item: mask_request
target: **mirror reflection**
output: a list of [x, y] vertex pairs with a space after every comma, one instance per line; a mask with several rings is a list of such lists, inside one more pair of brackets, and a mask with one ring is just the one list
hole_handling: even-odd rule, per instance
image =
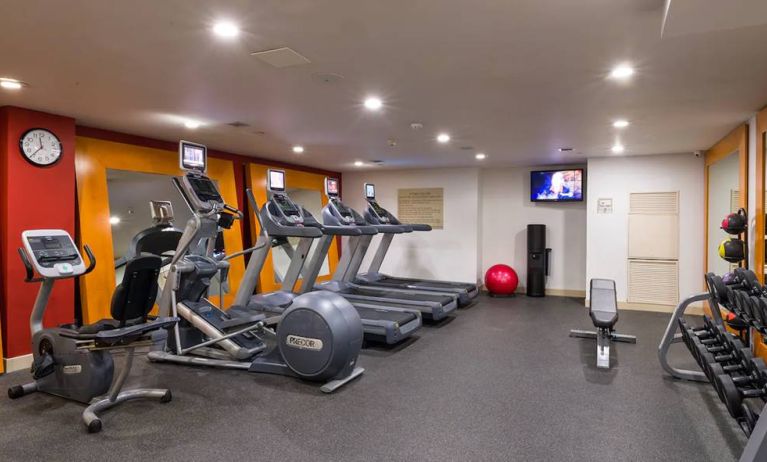
[[[113, 242], [116, 284], [122, 280], [124, 264], [128, 258], [141, 252], [155, 253], [166, 257], [172, 255], [175, 248], [173, 240], [168, 238], [167, 234], [160, 234], [175, 230], [182, 231], [193, 215], [171, 181], [172, 176], [168, 175], [109, 169], [107, 169], [107, 184], [109, 200], [110, 220]], [[211, 285], [211, 295], [219, 295], [219, 282], [217, 277]], [[160, 286], [163, 286], [169, 268], [166, 264], [161, 273]], [[224, 252], [223, 241], [221, 235], [216, 244], [216, 251]], [[168, 202], [171, 207], [164, 208], [157, 205], [159, 201]], [[171, 209], [172, 217], [165, 216]], [[141, 240], [135, 239], [139, 235], [143, 236]]]
[[724, 231], [720, 229], [722, 220], [729, 214], [736, 212], [740, 206], [739, 175], [739, 153], [735, 151], [729, 155], [708, 167], [708, 217], [707, 230], [708, 234], [707, 251], [707, 271], [722, 274], [729, 272], [736, 264], [728, 263], [719, 256], [718, 249], [721, 242], [729, 237]]

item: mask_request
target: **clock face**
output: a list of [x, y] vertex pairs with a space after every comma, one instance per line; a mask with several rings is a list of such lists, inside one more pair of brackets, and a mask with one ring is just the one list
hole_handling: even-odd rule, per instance
[[20, 140], [20, 148], [23, 155], [28, 161], [37, 166], [48, 166], [57, 162], [60, 158], [62, 154], [62, 146], [60, 140], [53, 133], [48, 130], [39, 128], [26, 131], [22, 136]]

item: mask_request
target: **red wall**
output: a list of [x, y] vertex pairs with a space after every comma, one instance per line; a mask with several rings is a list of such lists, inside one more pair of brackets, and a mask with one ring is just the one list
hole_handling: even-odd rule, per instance
[[[17, 248], [21, 246], [21, 232], [26, 229], [45, 228], [65, 229], [75, 238], [75, 169], [74, 165], [75, 145], [75, 119], [13, 107], [1, 107], [0, 112], [0, 313], [2, 321], [2, 334], [4, 355], [9, 358], [26, 354], [32, 351], [28, 319], [40, 284], [24, 282], [25, 271], [17, 253]], [[19, 140], [23, 133], [30, 128], [45, 128], [55, 133], [62, 142], [63, 152], [61, 159], [54, 166], [39, 168], [26, 161], [19, 150]], [[72, 280], [56, 282], [44, 321], [47, 327], [72, 321], [74, 317], [74, 284]]]

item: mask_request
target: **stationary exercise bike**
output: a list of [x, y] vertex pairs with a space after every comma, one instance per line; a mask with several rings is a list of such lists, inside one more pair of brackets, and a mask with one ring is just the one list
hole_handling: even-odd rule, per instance
[[[8, 396], [13, 399], [38, 391], [89, 404], [82, 415], [83, 421], [90, 433], [100, 432], [102, 423], [97, 413], [129, 400], [154, 397], [164, 403], [171, 401], [171, 391], [166, 389], [134, 389], [120, 392], [129, 374], [135, 347], [150, 344], [150, 334], [161, 329], [168, 329], [177, 323], [179, 319], [169, 317], [148, 321], [147, 316], [153, 305], [157, 292], [157, 278], [162, 261], [158, 256], [138, 256], [127, 263], [122, 283], [116, 288], [112, 299], [111, 312], [114, 319], [105, 319], [93, 324], [83, 326], [67, 325], [51, 328], [43, 328], [43, 318], [54, 283], [59, 279], [75, 278], [88, 274], [95, 268], [96, 260], [87, 244], [84, 248], [89, 261], [87, 268], [70, 235], [65, 230], [29, 230], [22, 233], [23, 248], [19, 248], [19, 254], [26, 268], [26, 282], [42, 282], [30, 319], [33, 346], [32, 383], [10, 387]], [[127, 349], [126, 365], [113, 383], [114, 363], [110, 350]], [[92, 400], [108, 393], [104, 399]]]

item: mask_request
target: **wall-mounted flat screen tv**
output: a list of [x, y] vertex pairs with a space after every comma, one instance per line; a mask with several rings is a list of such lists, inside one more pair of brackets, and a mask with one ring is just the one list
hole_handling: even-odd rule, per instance
[[579, 201], [583, 201], [583, 169], [568, 169], [562, 170], [531, 171], [531, 201], [538, 202], [556, 202]]

